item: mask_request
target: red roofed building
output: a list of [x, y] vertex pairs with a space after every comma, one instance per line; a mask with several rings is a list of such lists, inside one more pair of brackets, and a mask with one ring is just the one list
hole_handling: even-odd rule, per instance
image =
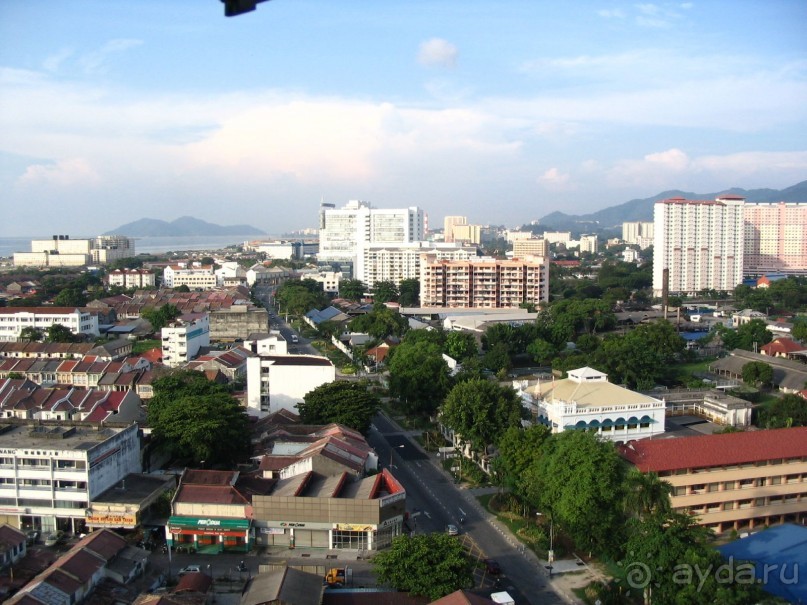
[[807, 427], [785, 429], [767, 430], [632, 442], [619, 448], [621, 455], [643, 472], [654, 472], [673, 486], [672, 505], [675, 510], [697, 516], [699, 523], [720, 533], [732, 529], [741, 530], [786, 522], [807, 523]]
[[807, 347], [789, 338], [782, 338], [778, 338], [760, 348], [760, 352], [764, 355], [789, 358], [794, 353], [799, 352], [804, 353], [807, 351]]

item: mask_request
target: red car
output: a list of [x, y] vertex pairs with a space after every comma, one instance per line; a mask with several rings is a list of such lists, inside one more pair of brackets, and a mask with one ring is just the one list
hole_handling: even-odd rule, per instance
[[501, 569], [499, 564], [496, 560], [492, 559], [485, 559], [484, 562], [487, 573], [491, 575], [501, 575]]

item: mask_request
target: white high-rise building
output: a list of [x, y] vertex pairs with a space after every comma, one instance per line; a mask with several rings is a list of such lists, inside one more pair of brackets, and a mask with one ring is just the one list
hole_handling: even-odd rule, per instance
[[626, 222], [622, 223], [622, 240], [627, 244], [639, 244], [644, 240], [648, 239], [652, 240], [654, 236], [654, 222], [640, 222]]
[[375, 243], [365, 244], [362, 248], [362, 253], [357, 258], [354, 274], [355, 278], [363, 282], [368, 289], [372, 289], [378, 281], [391, 281], [398, 285], [405, 279], [419, 279], [422, 256], [427, 253], [435, 260], [467, 260], [479, 256], [476, 246], [464, 246], [458, 243], [425, 242], [419, 241], [400, 244], [387, 244]]
[[319, 228], [320, 243], [318, 261], [320, 265], [339, 265], [342, 271], [353, 273], [353, 269], [366, 244], [379, 243], [395, 244], [425, 240], [425, 215], [423, 210], [417, 207], [398, 209], [383, 209], [373, 208], [368, 202], [352, 200], [343, 208], [337, 210], [333, 204], [321, 204]]
[[664, 270], [668, 269], [669, 277], [668, 287], [670, 293], [694, 294], [703, 290], [731, 291], [743, 280], [744, 239], [744, 198], [733, 196], [722, 196], [713, 201], [678, 198], [667, 199], [656, 203], [654, 209], [653, 290], [656, 297], [662, 295], [664, 283]]

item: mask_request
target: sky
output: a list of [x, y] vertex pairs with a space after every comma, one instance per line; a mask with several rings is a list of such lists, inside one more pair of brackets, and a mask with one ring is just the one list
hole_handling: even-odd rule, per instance
[[316, 226], [319, 204], [364, 200], [379, 208], [418, 206], [426, 210], [431, 228], [440, 228], [445, 215], [465, 215], [471, 223], [516, 227], [556, 211], [579, 215], [671, 189], [715, 193], [732, 187], [781, 189], [807, 179], [807, 3], [802, 0], [660, 2], [497, 0], [271, 0], [242, 16], [226, 18], [221, 0], [1, 0], [0, 19], [0, 236], [96, 235], [141, 218], [171, 220], [188, 215], [219, 225], [248, 224], [273, 235]]

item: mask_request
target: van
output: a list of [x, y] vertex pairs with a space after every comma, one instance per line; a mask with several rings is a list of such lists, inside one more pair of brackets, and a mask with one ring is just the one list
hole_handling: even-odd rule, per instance
[[296, 344], [300, 341], [299, 340], [297, 335], [292, 335], [291, 338], [291, 342], [294, 344]]

